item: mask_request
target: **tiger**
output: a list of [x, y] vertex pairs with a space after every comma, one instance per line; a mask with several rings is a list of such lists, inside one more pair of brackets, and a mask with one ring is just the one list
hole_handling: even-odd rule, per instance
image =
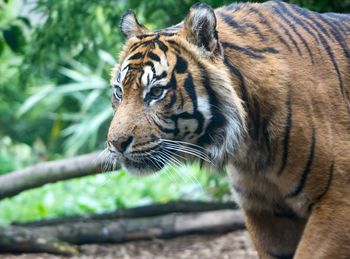
[[192, 6], [182, 22], [164, 29], [151, 31], [138, 22], [134, 11], [128, 11], [121, 17], [120, 30], [126, 39], [118, 64], [112, 70], [111, 80], [113, 116], [108, 133], [108, 149], [114, 160], [124, 166], [132, 175], [147, 175], [160, 171], [164, 166], [189, 157], [216, 168], [226, 168], [232, 191], [243, 213], [247, 229], [260, 258], [350, 258], [350, 37], [350, 15], [331, 13], [319, 13], [280, 1], [269, 1], [262, 3], [250, 3], [232, 4], [215, 9], [204, 3], [198, 3]]

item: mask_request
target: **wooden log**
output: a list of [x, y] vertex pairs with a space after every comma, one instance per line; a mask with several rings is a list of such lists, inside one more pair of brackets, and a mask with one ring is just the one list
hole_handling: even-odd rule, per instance
[[110, 243], [123, 242], [135, 240], [159, 238], [168, 238], [188, 234], [218, 233], [231, 231], [245, 228], [242, 215], [239, 210], [229, 209], [236, 206], [232, 203], [226, 204], [194, 202], [183, 201], [181, 202], [174, 202], [164, 205], [158, 204], [109, 213], [78, 217], [73, 217], [12, 225], [8, 227], [0, 227], [0, 252], [8, 251], [17, 252], [42, 252], [64, 254], [77, 254], [79, 251], [76, 245], [95, 243]]
[[51, 237], [45, 237], [31, 231], [27, 229], [20, 228], [6, 228], [0, 227], [0, 252], [14, 252], [18, 253], [31, 252], [41, 252], [57, 254], [64, 255], [79, 255], [79, 250], [77, 246], [63, 242], [55, 238]]
[[70, 216], [50, 219], [46, 219], [39, 221], [29, 222], [23, 223], [17, 222], [13, 222], [12, 225], [23, 226], [38, 226], [51, 225], [66, 223], [85, 222], [91, 220], [100, 220], [104, 219], [108, 220], [124, 218], [149, 217], [163, 215], [173, 213], [200, 212], [218, 210], [232, 209], [233, 210], [238, 208], [235, 202], [230, 202], [225, 203], [213, 202], [208, 202], [188, 201], [182, 200], [184, 201], [175, 201], [164, 204], [155, 204], [142, 206], [134, 208], [126, 209], [121, 209], [113, 212], [97, 214], [90, 214], [75, 216]]
[[25, 229], [34, 235], [40, 235], [53, 238], [62, 241], [74, 244], [105, 243], [112, 243], [143, 239], [160, 238], [172, 237], [185, 234], [204, 233], [215, 233], [231, 231], [244, 228], [243, 218], [240, 211], [236, 210], [219, 210], [215, 211], [196, 212], [186, 213], [174, 213], [151, 217], [139, 218], [102, 219], [90, 219], [85, 221], [65, 222], [58, 224], [24, 226], [13, 226], [10, 228], [18, 231]]
[[[45, 184], [90, 175], [99, 173], [103, 171], [103, 167], [106, 162], [104, 156], [99, 156], [102, 152], [95, 152], [93, 153], [74, 157], [55, 161], [44, 162], [0, 176], [0, 200], [4, 198], [13, 196], [25, 190], [41, 186]], [[107, 171], [112, 169], [107, 167]], [[118, 165], [115, 169], [119, 169]]]

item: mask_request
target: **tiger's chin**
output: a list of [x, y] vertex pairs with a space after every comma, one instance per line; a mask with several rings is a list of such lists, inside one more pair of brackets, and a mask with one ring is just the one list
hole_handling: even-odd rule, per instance
[[156, 164], [152, 161], [136, 161], [128, 159], [125, 159], [122, 163], [123, 168], [125, 168], [129, 174], [136, 176], [146, 176], [154, 174], [161, 170], [165, 165], [161, 164], [160, 163]]

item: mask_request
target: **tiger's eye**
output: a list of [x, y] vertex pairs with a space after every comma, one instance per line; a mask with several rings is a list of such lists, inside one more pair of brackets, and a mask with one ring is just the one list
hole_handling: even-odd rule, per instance
[[150, 90], [149, 95], [150, 97], [154, 99], [159, 98], [163, 93], [164, 89], [160, 87], [154, 87]]
[[116, 98], [116, 99], [120, 100], [122, 98], [123, 92], [120, 86], [116, 85], [114, 87], [114, 94]]

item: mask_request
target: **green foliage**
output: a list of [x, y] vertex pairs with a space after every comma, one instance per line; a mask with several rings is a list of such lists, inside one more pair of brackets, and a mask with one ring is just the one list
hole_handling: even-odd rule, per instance
[[182, 167], [177, 170], [169, 168], [160, 173], [149, 177], [135, 178], [122, 171], [91, 176], [47, 185], [37, 189], [27, 191], [13, 198], [0, 201], [0, 223], [8, 223], [14, 221], [21, 221], [38, 220], [43, 218], [74, 215], [90, 213], [100, 213], [110, 211], [117, 209], [144, 205], [154, 203], [163, 203], [173, 200], [181, 199], [194, 200], [208, 200], [223, 201], [227, 200], [229, 191], [226, 178], [212, 175], [208, 177], [208, 175], [205, 170], [201, 171], [198, 165], [193, 165], [189, 167]]
[[0, 175], [20, 168], [29, 165], [35, 161], [37, 157], [33, 154], [32, 149], [28, 145], [22, 144], [17, 144], [13, 143], [9, 137], [0, 138]]
[[[45, 114], [41, 114], [46, 116], [54, 121], [50, 136], [50, 140], [53, 142], [61, 137], [65, 138], [64, 149], [69, 156], [80, 151], [88, 151], [103, 145], [104, 141], [100, 140], [106, 136], [107, 127], [113, 112], [110, 105], [110, 91], [108, 82], [102, 75], [104, 70], [113, 66], [116, 62], [112, 56], [105, 51], [99, 50], [97, 55], [99, 62], [96, 69], [93, 71], [88, 67], [72, 59], [69, 63], [70, 67], [63, 67], [58, 71], [69, 80], [68, 83], [59, 85], [49, 85], [33, 88], [33, 95], [25, 101], [18, 111], [18, 115], [22, 116], [28, 113], [32, 109], [40, 110], [45, 109]], [[102, 136], [98, 139], [98, 133]]]
[[21, 125], [13, 125], [13, 118], [14, 111], [26, 97], [23, 91], [20, 91], [19, 70], [23, 59], [22, 55], [28, 38], [28, 30], [30, 30], [30, 24], [27, 18], [20, 16], [19, 10], [16, 2], [14, 1], [5, 2], [0, 0], [0, 79], [0, 134], [14, 134], [16, 127], [21, 127]]

